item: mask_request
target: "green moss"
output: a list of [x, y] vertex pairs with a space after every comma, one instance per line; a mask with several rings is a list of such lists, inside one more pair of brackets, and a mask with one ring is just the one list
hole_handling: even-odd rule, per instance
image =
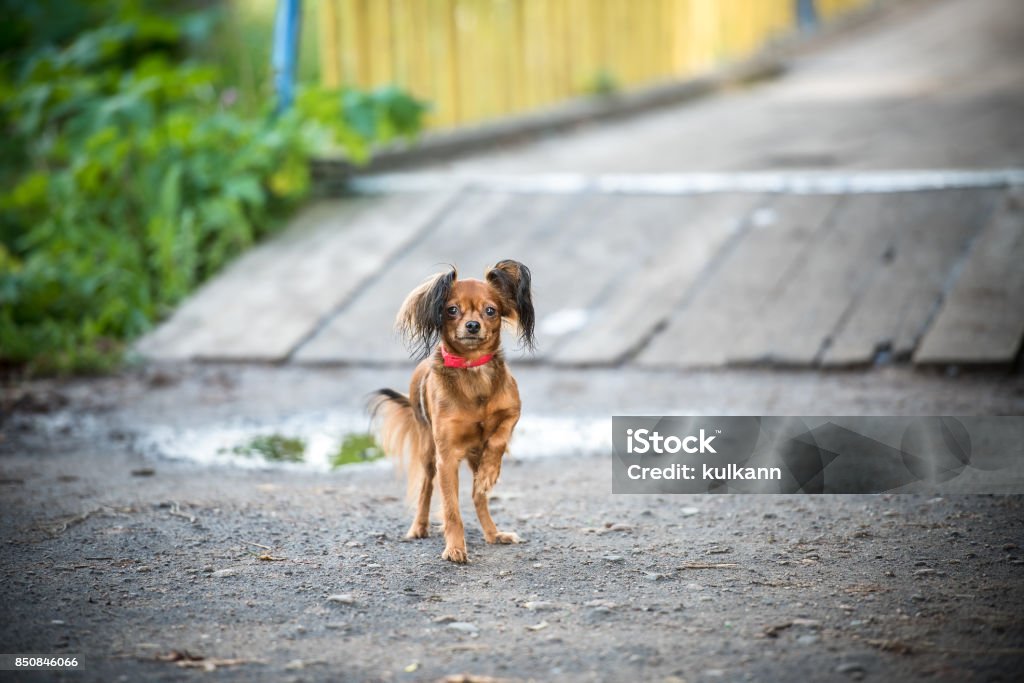
[[271, 462], [304, 462], [306, 442], [301, 438], [289, 437], [277, 434], [255, 436], [247, 441], [232, 448], [228, 452], [249, 457], [254, 456], [259, 456]]
[[347, 435], [331, 458], [332, 469], [351, 464], [371, 461], [381, 459], [384, 455], [372, 436], [367, 433], [352, 433]]

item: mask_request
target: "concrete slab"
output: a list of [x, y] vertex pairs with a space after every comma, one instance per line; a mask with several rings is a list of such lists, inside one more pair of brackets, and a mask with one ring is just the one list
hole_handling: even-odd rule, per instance
[[[758, 195], [717, 195], [701, 197], [655, 199], [672, 210], [654, 220], [637, 220], [635, 226], [626, 232], [632, 237], [633, 245], [616, 256], [612, 265], [617, 275], [607, 279], [604, 290], [586, 311], [586, 325], [564, 336], [552, 357], [555, 362], [569, 364], [614, 364], [628, 359], [641, 349], [695, 289], [705, 284], [709, 268], [716, 266], [716, 259], [730, 241], [741, 232], [755, 210], [774, 200]], [[643, 199], [633, 198], [628, 200], [620, 199], [623, 206], [635, 206]]]
[[1002, 197], [993, 217], [975, 241], [960, 274], [931, 327], [913, 357], [914, 362], [920, 364], [949, 363], [1007, 365], [1013, 363], [1018, 356], [1024, 336], [1024, 190], [1018, 188]]
[[[807, 292], [805, 283], [793, 284], [793, 279], [806, 265], [807, 253], [811, 251], [841, 200], [830, 196], [808, 197], [786, 196], [773, 199], [749, 217], [743, 226], [741, 238], [729, 252], [720, 256], [721, 262], [699, 291], [674, 314], [666, 326], [637, 357], [637, 363], [647, 366], [712, 366], [778, 354], [781, 343], [793, 335], [805, 340], [806, 330], [794, 330], [794, 319], [776, 320], [784, 308], [773, 303], [789, 290], [788, 306], [797, 305]], [[811, 340], [803, 351], [804, 362], [813, 357], [818, 342]]]
[[998, 193], [994, 191], [961, 191], [937, 193], [914, 193], [901, 197], [899, 213], [892, 216], [883, 236], [886, 248], [880, 261], [863, 263], [864, 270], [872, 272], [867, 287], [854, 298], [842, 318], [823, 355], [824, 365], [861, 365], [873, 362], [878, 352], [885, 353], [898, 360], [908, 360], [932, 318], [950, 279], [950, 274], [974, 238], [987, 222]]

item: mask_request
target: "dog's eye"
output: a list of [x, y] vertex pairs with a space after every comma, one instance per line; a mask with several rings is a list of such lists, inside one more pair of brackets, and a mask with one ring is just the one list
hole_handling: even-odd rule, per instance
[[448, 316], [449, 315], [453, 317], [458, 315], [459, 311], [458, 307], [456, 306], [449, 306], [447, 309]]
[[494, 307], [489, 306], [485, 308], [485, 312], [487, 316], [492, 317], [496, 315], [496, 311]]

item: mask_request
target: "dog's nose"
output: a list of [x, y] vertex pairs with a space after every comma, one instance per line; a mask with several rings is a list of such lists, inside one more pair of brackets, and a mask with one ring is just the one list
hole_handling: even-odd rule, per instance
[[480, 323], [477, 321], [468, 321], [465, 325], [466, 329], [471, 333], [475, 334], [479, 332], [481, 327]]

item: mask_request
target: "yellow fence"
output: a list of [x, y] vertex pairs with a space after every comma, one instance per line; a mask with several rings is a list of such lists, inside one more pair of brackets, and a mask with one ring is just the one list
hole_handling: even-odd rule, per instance
[[[434, 104], [429, 126], [436, 128], [471, 123], [550, 105], [582, 94], [622, 89], [695, 75], [717, 64], [752, 54], [773, 38], [796, 29], [798, 0], [320, 0], [318, 23], [321, 79], [328, 87], [349, 84], [367, 88], [394, 82]], [[867, 4], [871, 0], [816, 0], [817, 15], [824, 21], [848, 9]]]

